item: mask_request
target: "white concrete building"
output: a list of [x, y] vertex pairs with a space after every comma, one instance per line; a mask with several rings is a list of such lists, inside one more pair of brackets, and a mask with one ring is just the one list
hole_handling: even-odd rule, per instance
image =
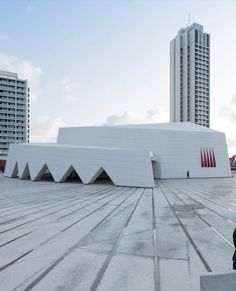
[[0, 71], [0, 159], [6, 156], [9, 148], [9, 144], [14, 143], [27, 143], [29, 139], [29, 89], [27, 84], [27, 80], [18, 79], [18, 74], [4, 71]]
[[170, 43], [170, 122], [188, 121], [208, 127], [210, 126], [210, 34], [203, 32], [203, 26], [194, 22], [192, 25], [184, 29], [180, 29], [176, 37]]
[[75, 170], [84, 184], [92, 183], [105, 171], [115, 185], [145, 187], [154, 187], [154, 179], [171, 178], [186, 178], [188, 171], [190, 178], [211, 177], [227, 177], [231, 176], [226, 142], [224, 133], [220, 132], [187, 122], [178, 123], [135, 125], [115, 126], [60, 128], [56, 144], [11, 144], [5, 171], [5, 176], [23, 179], [30, 177], [33, 181], [40, 180], [44, 173], [49, 171], [56, 182], [63, 182]]

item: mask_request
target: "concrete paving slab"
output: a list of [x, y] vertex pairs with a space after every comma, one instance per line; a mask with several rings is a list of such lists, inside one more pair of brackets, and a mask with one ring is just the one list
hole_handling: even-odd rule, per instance
[[231, 291], [235, 290], [236, 282], [236, 272], [229, 272], [231, 273], [221, 274], [217, 274], [205, 275], [201, 276], [200, 280], [201, 284], [201, 291], [223, 291], [221, 290], [227, 291]]

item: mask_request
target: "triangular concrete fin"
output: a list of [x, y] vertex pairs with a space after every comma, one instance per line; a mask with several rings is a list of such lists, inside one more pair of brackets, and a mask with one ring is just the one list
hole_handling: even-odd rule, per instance
[[94, 172], [92, 168], [92, 170], [90, 169], [94, 166], [90, 165], [89, 166], [85, 163], [84, 165], [83, 162], [74, 162], [76, 163], [72, 163], [72, 166], [80, 178], [81, 180], [84, 184], [88, 184], [92, 173]]
[[12, 169], [10, 176], [11, 178], [15, 178], [18, 177], [19, 174], [18, 169], [18, 164], [17, 161]]
[[28, 164], [27, 162], [22, 173], [21, 174], [20, 180], [21, 179], [26, 179], [30, 178], [31, 179], [29, 168]]
[[92, 179], [95, 174], [99, 169], [100, 167], [96, 165], [90, 164], [89, 165], [86, 163], [76, 162], [72, 164], [72, 165], [84, 184], [89, 184], [91, 179]]
[[49, 163], [49, 166], [51, 170], [52, 171], [53, 171], [54, 176], [56, 180], [54, 181], [59, 182], [64, 182], [62, 181], [66, 180], [67, 176], [70, 175], [71, 171], [71, 164], [70, 166], [67, 162], [67, 164], [61, 164], [60, 166], [56, 165], [50, 165]]
[[27, 161], [20, 160], [20, 162], [18, 159], [18, 167], [19, 177], [21, 180], [23, 175], [24, 177], [24, 173], [27, 163]]
[[29, 168], [31, 176], [32, 181], [36, 181], [41, 179], [44, 174], [45, 174], [48, 169], [46, 164], [41, 162], [42, 163], [34, 163], [29, 165]]
[[60, 164], [56, 164], [48, 162], [46, 164], [49, 172], [50, 172], [55, 182], [61, 182], [61, 180], [67, 170], [68, 170], [69, 166], [68, 164], [66, 165]]

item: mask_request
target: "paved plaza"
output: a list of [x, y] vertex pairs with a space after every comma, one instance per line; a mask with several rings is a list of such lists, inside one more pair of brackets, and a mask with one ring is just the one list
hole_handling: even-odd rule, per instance
[[89, 185], [78, 183], [55, 183], [48, 181], [33, 182], [24, 180], [4, 178], [1, 174], [0, 179], [0, 290], [55, 290], [144, 291], [200, 291], [199, 275], [211, 272], [231, 272], [234, 247], [232, 243], [232, 233], [236, 224], [236, 178], [165, 180], [156, 181], [156, 187], [153, 189], [118, 187], [105, 183]]

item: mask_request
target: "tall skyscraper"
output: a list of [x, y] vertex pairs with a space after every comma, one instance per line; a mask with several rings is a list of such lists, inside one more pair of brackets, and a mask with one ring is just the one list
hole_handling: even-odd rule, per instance
[[210, 126], [210, 34], [203, 32], [203, 26], [194, 22], [192, 25], [184, 29], [180, 29], [176, 37], [170, 43], [170, 122], [188, 121], [208, 127]]
[[27, 80], [18, 79], [18, 75], [15, 73], [3, 71], [0, 71], [0, 159], [6, 157], [9, 147], [9, 143], [17, 143], [22, 142], [27, 143], [29, 140], [29, 90]]

